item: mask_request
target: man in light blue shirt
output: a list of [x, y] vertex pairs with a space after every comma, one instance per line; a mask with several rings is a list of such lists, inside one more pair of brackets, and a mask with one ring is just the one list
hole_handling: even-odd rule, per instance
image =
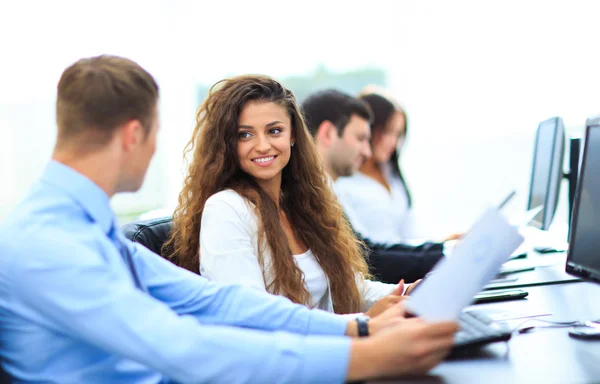
[[135, 62], [114, 56], [101, 56], [77, 61], [64, 72], [58, 85], [57, 114], [58, 135], [53, 158], [36, 184], [0, 227], [0, 363], [15, 380], [30, 382], [88, 383], [122, 382], [135, 383], [184, 382], [341, 382], [345, 380], [425, 372], [437, 364], [448, 353], [456, 327], [453, 323], [427, 324], [417, 319], [404, 319], [401, 304], [369, 322], [370, 337], [354, 339], [359, 330], [354, 320], [293, 304], [289, 300], [236, 286], [222, 286], [179, 268], [123, 236], [108, 202], [115, 193], [139, 190], [156, 147], [158, 87], [152, 77]]

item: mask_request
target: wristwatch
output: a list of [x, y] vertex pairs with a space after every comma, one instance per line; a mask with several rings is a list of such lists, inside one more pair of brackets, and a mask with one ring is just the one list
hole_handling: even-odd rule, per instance
[[370, 319], [369, 317], [365, 315], [361, 315], [356, 318], [358, 332], [358, 336], [360, 337], [364, 337], [369, 336], [369, 329], [368, 322]]

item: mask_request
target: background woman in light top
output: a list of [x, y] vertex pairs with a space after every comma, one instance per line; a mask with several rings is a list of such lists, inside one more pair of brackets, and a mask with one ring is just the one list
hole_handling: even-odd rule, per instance
[[245, 285], [287, 297], [294, 302], [342, 314], [368, 311], [377, 301], [389, 295], [366, 314], [373, 315], [400, 299], [404, 285], [387, 284], [366, 280], [368, 269], [361, 252], [361, 246], [343, 216], [341, 207], [328, 185], [328, 179], [292, 92], [273, 79], [261, 76], [242, 76], [218, 82], [211, 90], [207, 99], [198, 110], [196, 127], [187, 149], [193, 156], [175, 214], [172, 241], [182, 266], [215, 281]]
[[374, 118], [371, 126], [372, 143], [371, 141], [372, 157], [365, 161], [358, 172], [351, 176], [339, 178], [335, 184], [335, 190], [342, 205], [346, 208], [346, 212], [352, 225], [362, 236], [381, 243], [397, 243], [412, 237], [413, 223], [411, 216], [411, 195], [399, 165], [399, 154], [407, 132], [407, 116], [403, 109], [380, 89], [369, 87], [362, 91], [359, 97], [371, 107]]

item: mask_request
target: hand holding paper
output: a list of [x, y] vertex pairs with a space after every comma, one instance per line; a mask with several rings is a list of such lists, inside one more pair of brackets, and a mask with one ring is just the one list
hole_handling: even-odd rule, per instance
[[421, 317], [428, 321], [444, 321], [456, 319], [464, 307], [470, 303], [475, 294], [479, 292], [496, 274], [502, 265], [524, 240], [515, 227], [509, 224], [505, 218], [495, 208], [490, 208], [484, 214], [473, 226], [469, 232], [453, 251], [453, 257], [441, 260], [434, 268], [431, 274], [419, 285], [405, 302], [405, 306], [410, 313]]

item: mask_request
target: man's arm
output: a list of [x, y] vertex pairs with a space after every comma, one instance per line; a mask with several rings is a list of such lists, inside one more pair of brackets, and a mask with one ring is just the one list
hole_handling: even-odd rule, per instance
[[224, 285], [212, 282], [200, 276], [178, 267], [140, 245], [126, 241], [132, 252], [138, 272], [151, 295], [167, 305], [179, 314], [192, 315], [202, 322], [210, 324], [224, 324], [263, 330], [281, 330], [294, 333], [307, 334], [342, 335], [349, 332], [347, 328], [350, 319], [323, 311], [309, 309], [303, 306], [292, 303], [289, 299], [237, 285]]
[[[350, 339], [343, 337], [307, 337], [279, 332], [268, 332], [216, 325], [219, 321], [216, 304], [226, 305], [224, 323], [235, 323], [237, 314], [249, 323], [262, 323], [262, 315], [255, 311], [250, 313], [247, 308], [236, 308], [242, 301], [222, 300], [220, 296], [239, 295], [251, 305], [257, 305], [278, 315], [296, 320], [310, 331], [318, 321], [307, 311], [284, 300], [252, 293], [248, 294], [237, 288], [219, 288], [191, 274], [187, 276], [188, 284], [179, 287], [187, 291], [188, 296], [196, 295], [209, 315], [204, 317], [178, 315], [167, 305], [134, 287], [127, 270], [110, 266], [110, 262], [94, 248], [67, 242], [59, 244], [52, 239], [45, 239], [43, 247], [28, 245], [16, 252], [15, 260], [31, 259], [26, 262], [14, 262], [9, 265], [14, 298], [19, 304], [19, 314], [55, 331], [86, 342], [104, 350], [139, 362], [179, 382], [276, 382], [298, 381], [307, 382], [326, 381], [341, 382], [346, 376]], [[149, 288], [151, 293], [175, 287], [161, 287], [155, 284]], [[201, 287], [205, 288], [210, 292], [205, 299]], [[342, 328], [340, 319], [333, 328]], [[197, 280], [199, 284], [189, 284], [190, 280]], [[265, 299], [269, 304], [260, 304]], [[269, 313], [268, 318], [275, 321]]]
[[375, 279], [385, 283], [396, 284], [402, 279], [407, 283], [411, 283], [424, 277], [444, 255], [444, 248], [443, 243], [438, 243], [428, 242], [415, 246], [401, 243], [393, 244], [376, 243], [362, 237], [359, 230], [353, 226], [347, 215], [349, 207], [345, 206], [345, 210], [346, 220], [353, 230], [356, 237], [366, 245], [362, 251], [366, 256], [369, 267], [369, 273], [375, 277]]
[[458, 325], [454, 323], [426, 323], [416, 317], [405, 321], [376, 336], [354, 340], [351, 346], [351, 354], [347, 380], [364, 380], [370, 378], [395, 377], [409, 375], [423, 375], [443, 360], [453, 344], [453, 337]]
[[444, 255], [443, 250], [443, 244], [439, 243], [425, 243], [417, 246], [413, 246], [404, 244], [396, 244], [390, 245], [373, 243], [366, 239], [363, 240], [367, 246], [369, 270], [372, 275], [382, 282], [391, 283], [396, 283], [403, 278], [408, 284], [424, 277]]

